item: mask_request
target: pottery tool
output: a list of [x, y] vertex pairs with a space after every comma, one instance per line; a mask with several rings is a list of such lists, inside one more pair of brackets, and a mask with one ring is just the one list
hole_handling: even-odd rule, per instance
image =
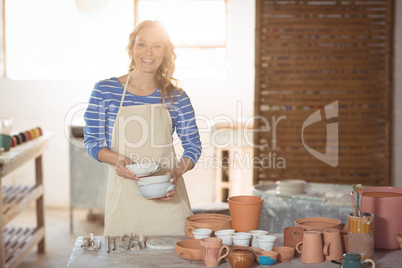
[[107, 249], [107, 253], [110, 253], [110, 249], [109, 240], [109, 236], [106, 237]]
[[130, 238], [128, 242], [127, 250], [131, 249], [131, 245], [133, 241], [134, 237], [133, 233], [132, 232]]
[[[353, 186], [353, 216], [357, 217], [361, 217], [359, 215], [359, 197], [361, 201], [361, 198], [358, 196], [360, 195], [358, 190], [361, 186], [361, 184], [356, 184], [354, 185]], [[360, 214], [361, 216], [361, 211]]]
[[116, 248], [116, 242], [114, 237], [113, 240], [113, 246], [112, 250], [115, 250]]
[[358, 187], [357, 192], [358, 190], [358, 201], [357, 208], [358, 216], [360, 217], [364, 216], [362, 214], [362, 199], [363, 189], [361, 184], [358, 184], [357, 187]]

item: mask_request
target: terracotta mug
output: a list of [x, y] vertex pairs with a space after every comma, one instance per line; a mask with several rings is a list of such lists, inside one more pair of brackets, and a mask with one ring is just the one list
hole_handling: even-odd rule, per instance
[[304, 231], [303, 241], [298, 243], [296, 246], [296, 251], [301, 254], [301, 261], [304, 263], [320, 263], [324, 261], [323, 246], [323, 242], [321, 233], [316, 231]]
[[202, 238], [200, 241], [201, 249], [201, 256], [203, 263], [204, 266], [211, 267], [215, 267], [219, 265], [220, 261], [224, 258], [229, 255], [230, 249], [228, 246], [222, 246], [222, 239], [217, 237], [210, 237], [206, 238]]
[[343, 248], [341, 239], [340, 230], [336, 229], [326, 229], [328, 230], [324, 230], [324, 245], [323, 252], [325, 256], [325, 260], [339, 260], [343, 258]]
[[[291, 247], [296, 248], [296, 245], [300, 242], [302, 242], [304, 234], [304, 228], [303, 231], [293, 231], [292, 234], [292, 243]], [[300, 253], [297, 252], [297, 249], [295, 252], [295, 257], [299, 257]]]
[[303, 228], [299, 227], [285, 227], [283, 231], [284, 245], [284, 246], [293, 247], [292, 242], [292, 234], [294, 231], [298, 231], [303, 232]]

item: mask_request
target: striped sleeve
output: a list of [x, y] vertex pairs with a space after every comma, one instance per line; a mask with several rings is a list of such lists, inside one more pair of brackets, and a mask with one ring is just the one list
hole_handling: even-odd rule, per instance
[[105, 106], [101, 90], [100, 89], [100, 84], [96, 83], [90, 97], [88, 106], [86, 111], [84, 115], [85, 124], [84, 131], [84, 142], [85, 148], [88, 154], [95, 159], [99, 161], [98, 158], [98, 154], [101, 149], [106, 147], [106, 127]]
[[200, 157], [202, 148], [199, 133], [198, 128], [196, 124], [195, 113], [189, 97], [184, 91], [177, 105], [175, 102], [176, 110], [176, 131], [181, 141], [184, 150], [182, 158], [188, 158], [193, 162], [194, 167]]

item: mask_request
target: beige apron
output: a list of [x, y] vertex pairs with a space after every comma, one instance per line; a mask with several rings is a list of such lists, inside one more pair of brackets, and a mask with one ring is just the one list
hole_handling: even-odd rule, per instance
[[[149, 235], [184, 235], [185, 219], [192, 214], [183, 177], [178, 178], [176, 186], [176, 193], [171, 201], [148, 200], [137, 194], [138, 188], [134, 180], [119, 177], [115, 171], [115, 166], [110, 165], [109, 170], [105, 210], [105, 226], [104, 235], [117, 236], [126, 234]], [[144, 161], [149, 159], [160, 162], [161, 168], [156, 175], [164, 174], [175, 166], [177, 162], [172, 141], [172, 122], [166, 104], [156, 104], [136, 105], [123, 107], [123, 103], [127, 89], [130, 74], [125, 85], [120, 106], [113, 129], [111, 150], [127, 156], [136, 162]]]

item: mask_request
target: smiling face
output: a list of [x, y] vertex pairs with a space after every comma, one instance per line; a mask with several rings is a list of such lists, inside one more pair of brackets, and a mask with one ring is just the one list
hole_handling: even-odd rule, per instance
[[155, 74], [162, 63], [166, 54], [166, 42], [164, 38], [164, 34], [162, 30], [157, 27], [153, 26], [148, 26], [141, 29], [136, 36], [133, 48], [133, 58], [135, 62], [135, 68], [142, 72]]

